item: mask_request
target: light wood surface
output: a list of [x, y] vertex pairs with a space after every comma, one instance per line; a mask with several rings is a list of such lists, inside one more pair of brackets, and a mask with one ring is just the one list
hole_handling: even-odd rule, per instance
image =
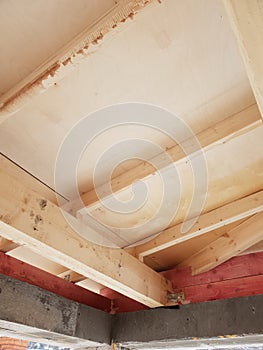
[[185, 266], [190, 266], [194, 275], [200, 273], [205, 272], [216, 267], [222, 263], [244, 251], [255, 244], [261, 241], [263, 237], [263, 227], [262, 223], [263, 217], [263, 213], [259, 213], [245, 221], [233, 229], [226, 233], [204, 248], [178, 265], [178, 269]]
[[41, 255], [50, 259], [91, 279], [138, 301], [152, 307], [164, 305], [167, 303], [167, 293], [173, 287], [166, 279], [121, 249], [113, 249], [96, 245], [80, 237], [71, 227], [65, 219], [62, 212], [58, 207], [24, 186], [1, 170], [0, 175], [1, 196], [0, 205], [1, 218], [0, 227], [1, 235], [5, 238], [10, 239], [31, 249]]
[[262, 1], [254, 0], [225, 0], [224, 3], [229, 16], [229, 19], [237, 39], [251, 85], [255, 95], [263, 119], [263, 6]]

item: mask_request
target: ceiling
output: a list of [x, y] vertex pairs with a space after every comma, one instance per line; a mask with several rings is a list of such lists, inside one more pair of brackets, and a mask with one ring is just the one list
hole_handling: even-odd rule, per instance
[[[165, 229], [197, 216], [211, 211], [262, 190], [263, 182], [262, 150], [263, 129], [262, 122], [243, 62], [222, 1], [218, 0], [176, 0], [152, 1], [135, 15], [113, 27], [99, 42], [95, 40], [81, 59], [72, 53], [70, 68], [56, 81], [56, 73], [49, 73], [50, 83], [42, 84], [41, 90], [20, 91], [22, 96], [13, 93], [18, 85], [43, 67], [73, 42], [88, 28], [92, 28], [121, 2], [112, 0], [51, 0], [25, 1], [5, 0], [0, 2], [0, 52], [0, 93], [1, 101], [13, 94], [14, 102], [11, 109], [3, 109], [4, 117], [0, 127], [0, 148], [3, 155], [63, 197], [66, 210], [72, 211], [76, 187], [81, 195], [86, 194], [87, 201], [85, 211], [76, 211], [83, 224], [93, 225], [100, 232], [85, 238], [95, 241], [107, 232], [113, 245], [127, 247], [153, 237]], [[144, 262], [158, 271], [178, 264], [244, 221], [238, 220], [222, 227], [146, 257]], [[203, 152], [172, 159], [173, 169], [169, 168], [162, 155], [178, 144], [178, 132], [182, 124], [201, 144], [194, 150]], [[70, 151], [75, 155], [80, 137], [89, 142], [77, 156], [76, 178], [71, 178], [70, 165], [63, 168], [64, 179], [59, 184], [55, 183], [59, 155], [69, 134], [74, 136], [64, 156], [70, 164]], [[7, 254], [41, 267], [57, 275], [64, 271], [63, 266], [38, 259], [23, 247], [16, 247]], [[121, 179], [126, 184], [118, 188], [117, 196], [109, 195], [104, 203], [97, 201], [94, 195], [94, 186], [106, 192], [104, 185], [111, 178]], [[216, 139], [220, 125], [227, 125], [227, 120], [240, 114], [246, 123], [240, 128], [234, 123], [230, 133]], [[129, 170], [134, 172], [148, 162], [152, 162], [152, 171], [131, 176]], [[200, 137], [207, 129], [214, 139], [203, 146]], [[139, 197], [139, 201], [130, 213], [126, 212], [127, 203]], [[159, 111], [154, 120], [151, 114], [156, 107]], [[197, 201], [190, 211], [192, 199], [196, 197]], [[117, 197], [118, 209], [113, 210]], [[73, 134], [78, 129], [82, 134]], [[183, 136], [181, 142], [188, 138]]]

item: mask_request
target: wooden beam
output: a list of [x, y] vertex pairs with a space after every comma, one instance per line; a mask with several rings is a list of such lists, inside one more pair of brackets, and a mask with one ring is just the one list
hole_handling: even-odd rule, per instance
[[[175, 292], [183, 291], [187, 302], [199, 302], [217, 299], [259, 294], [263, 293], [262, 285], [263, 279], [263, 253], [258, 253], [233, 258], [224, 263], [212, 270], [192, 277], [191, 268], [173, 269], [160, 273], [166, 278], [172, 281]], [[100, 293], [105, 298], [100, 299], [98, 295], [87, 291], [75, 285], [37, 268], [1, 253], [0, 254], [0, 273], [18, 280], [24, 282], [31, 284], [64, 297], [102, 310], [110, 311], [114, 313], [135, 311], [147, 309], [147, 307], [128, 298], [108, 288], [103, 288]], [[257, 284], [250, 283], [257, 280]], [[114, 301], [111, 304], [110, 300]]]
[[[79, 236], [66, 221], [62, 210], [34, 192], [29, 190], [6, 173], [1, 168], [0, 175], [0, 191], [1, 195], [0, 204], [0, 233], [3, 237], [30, 248], [41, 255], [47, 256], [54, 261], [114, 290], [150, 307], [166, 305], [167, 301], [167, 293], [172, 290], [171, 283], [154, 271], [121, 249], [112, 249], [94, 244]], [[72, 217], [72, 221], [77, 228], [78, 224], [76, 219]]]
[[112, 314], [119, 313], [127, 312], [144, 310], [149, 309], [148, 307], [135, 301], [128, 298], [108, 288], [102, 288], [100, 292], [100, 294], [107, 298], [111, 299], [113, 301]]
[[66, 298], [110, 313], [111, 310], [111, 301], [107, 298], [89, 291], [76, 285], [35, 267], [0, 252], [0, 274], [8, 276], [20, 281], [28, 283]]
[[[0, 252], [0, 273], [20, 281], [28, 283], [68, 299], [84, 304], [103, 311], [114, 313], [143, 310], [148, 308], [148, 307], [124, 296], [108, 288], [102, 286], [100, 292], [98, 293], [93, 292], [84, 287], [77, 284], [70, 283], [70, 281], [63, 279], [17, 259]], [[74, 280], [74, 273], [73, 275], [72, 274]]]
[[242, 219], [244, 219], [256, 213], [263, 211], [263, 190], [256, 193], [233, 202], [204, 214], [201, 215], [198, 220], [190, 230], [184, 234], [181, 233], [182, 223], [163, 231], [155, 238], [147, 242], [132, 249], [131, 252], [141, 260], [146, 256], [167, 248], [187, 240], [224, 226]]
[[67, 270], [57, 275], [59, 277], [67, 281], [75, 283], [78, 282], [85, 280], [85, 277], [82, 275], [77, 273], [77, 272], [71, 270]]
[[237, 39], [250, 82], [256, 98], [263, 119], [263, 6], [262, 1], [256, 0], [225, 0], [224, 2], [232, 27]]
[[191, 267], [193, 275], [211, 270], [217, 266], [262, 240], [263, 236], [263, 213], [259, 213], [245, 221], [227, 233], [223, 235], [205, 247], [195, 254], [179, 264], [178, 268], [189, 266]]
[[235, 279], [231, 280], [214, 282], [212, 283], [203, 284], [196, 286], [191, 286], [183, 288], [184, 294], [185, 302], [189, 303], [201, 302], [215, 300], [223, 299], [240, 297], [254, 295], [263, 294], [263, 275], [256, 276], [252, 276]]
[[[234, 134], [250, 125], [255, 123], [255, 127], [261, 125], [260, 118], [260, 113], [255, 103], [233, 115], [229, 116], [217, 124], [202, 131], [195, 136], [202, 148], [206, 147], [230, 135]], [[127, 171], [112, 179], [111, 184], [112, 191], [116, 192], [130, 185], [137, 180], [148, 176], [156, 172], [156, 170], [149, 162], [142, 162], [137, 166]], [[180, 145], [176, 145], [166, 151], [166, 154], [175, 162], [187, 156]], [[98, 198], [95, 189], [85, 193], [81, 196], [83, 203], [87, 206], [92, 204], [98, 201]], [[79, 203], [73, 201], [68, 205], [73, 214], [79, 209], [78, 207]], [[153, 158], [153, 162], [160, 158], [163, 155], [158, 155]], [[184, 141], [186, 144], [192, 141], [188, 139]]]
[[191, 271], [191, 267], [178, 268], [178, 267], [161, 272], [163, 276], [172, 281], [174, 289], [177, 289], [189, 286], [197, 286], [203, 284], [207, 284], [215, 282], [230, 280], [240, 278], [255, 276], [259, 275], [263, 275], [263, 253], [254, 253], [247, 255], [241, 256], [237, 256], [230, 259], [211, 270], [197, 275], [193, 275]]
[[[58, 275], [59, 277], [63, 278], [68, 281], [75, 283], [86, 288], [86, 284], [88, 290], [92, 290], [89, 286], [89, 281], [83, 276], [74, 271], [68, 270]], [[122, 312], [126, 312], [126, 311], [131, 309], [130, 303], [124, 302], [123, 298], [128, 299], [120, 294], [106, 287], [102, 287], [100, 291], [101, 295], [111, 295], [112, 299], [116, 299], [120, 303]], [[260, 241], [249, 248], [237, 255], [249, 255], [248, 259], [252, 256], [258, 256], [251, 253], [258, 253], [263, 252], [263, 241]], [[129, 251], [133, 255], [135, 255], [135, 247]], [[184, 279], [184, 276], [181, 275], [177, 277], [181, 280]], [[222, 280], [228, 276], [222, 276]], [[246, 263], [245, 267], [251, 266]], [[242, 266], [242, 271], [246, 270]], [[172, 280], [172, 278], [168, 277], [169, 280]], [[259, 253], [263, 260], [263, 253], [262, 256]], [[117, 309], [121, 308], [118, 305]], [[262, 269], [263, 267], [263, 261], [262, 263]], [[260, 261], [259, 263], [261, 263], [261, 259]], [[173, 277], [173, 281], [175, 280]], [[263, 275], [263, 269], [262, 272]], [[228, 273], [229, 276], [229, 270]], [[199, 276], [201, 275], [196, 275]]]
[[19, 246], [14, 249], [7, 251], [9, 252], [4, 251], [7, 255], [17, 259], [28, 264], [50, 273], [54, 275], [56, 275], [64, 271], [66, 268], [49, 259], [38, 254], [27, 247], [25, 246]]
[[191, 302], [189, 303], [209, 301], [212, 300], [254, 295], [259, 294], [263, 294], [263, 253], [256, 253], [243, 256], [234, 257], [213, 269], [209, 271], [193, 276], [191, 272], [191, 268], [187, 267], [179, 269], [173, 269], [162, 272], [164, 276], [172, 281], [175, 292], [183, 292], [185, 297], [185, 302]]
[[75, 284], [93, 292], [100, 294], [100, 290], [104, 288], [105, 287], [101, 284], [90, 279], [89, 279], [86, 278], [81, 281], [75, 283]]

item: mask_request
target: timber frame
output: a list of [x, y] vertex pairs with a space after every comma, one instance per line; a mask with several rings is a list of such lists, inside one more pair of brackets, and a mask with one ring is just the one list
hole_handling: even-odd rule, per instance
[[[231, 345], [237, 343], [257, 344], [262, 342], [263, 324], [262, 296], [263, 288], [263, 182], [258, 181], [250, 191], [242, 188], [243, 182], [234, 188], [232, 198], [206, 207], [188, 231], [182, 233], [183, 220], [173, 221], [171, 225], [147, 240], [137, 241], [135, 245], [121, 248], [111, 248], [96, 244], [80, 236], [67, 221], [67, 216], [76, 228], [81, 226], [76, 216], [79, 210], [76, 200], [65, 198], [3, 154], [0, 157], [0, 300], [12, 300], [11, 306], [0, 303], [0, 331], [19, 336], [24, 332], [31, 340], [38, 336], [41, 340], [64, 344], [74, 344], [74, 348], [81, 347], [101, 347], [116, 344], [121, 348], [143, 349], [148, 342], [155, 342], [148, 349], [167, 342], [172, 346], [185, 346], [192, 340], [190, 346], [200, 346], [201, 342]], [[241, 147], [244, 140], [255, 140], [255, 145], [262, 145], [263, 125], [263, 10], [261, 2], [254, 0], [224, 0], [224, 7], [235, 36], [256, 101], [248, 106], [222, 118], [217, 124], [200, 129], [195, 135], [206, 158], [215, 149], [222, 155], [233, 141]], [[24, 108], [30, 95], [37, 95], [55, 84], [69, 73], [73, 58], [79, 57], [81, 62], [89, 59], [90, 46], [95, 45], [110, 31], [143, 10], [154, 1], [121, 0], [92, 26], [86, 29], [52, 58], [0, 98], [0, 116], [3, 120]], [[113, 192], [128, 191], [135, 181], [140, 180], [145, 183], [156, 176], [157, 171], [151, 164], [163, 155], [159, 154], [151, 159], [152, 163], [141, 162], [112, 178], [111, 187]], [[101, 208], [96, 189], [92, 188], [80, 194], [88, 212], [107, 217]], [[187, 163], [188, 159], [179, 144], [166, 148], [172, 164]], [[39, 321], [32, 317], [26, 306], [30, 297], [38, 315], [54, 315], [54, 323], [47, 329], [44, 317]], [[258, 155], [251, 167], [251, 173], [258, 175], [262, 169], [262, 156]], [[81, 326], [83, 322], [100, 330], [98, 336]], [[219, 181], [211, 191], [224, 191], [224, 183]], [[132, 336], [131, 327], [133, 323], [137, 324], [136, 338]], [[220, 321], [211, 315], [219, 310], [222, 315]], [[63, 210], [58, 204], [58, 197], [66, 202]], [[204, 313], [213, 325], [212, 329], [204, 320]], [[180, 247], [187, 247], [185, 255], [180, 256]], [[63, 305], [66, 314], [60, 313], [58, 305]], [[146, 333], [157, 320], [156, 329]], [[164, 329], [159, 322], [167, 322], [168, 328]], [[193, 139], [185, 139], [185, 143], [190, 145]], [[87, 231], [94, 232], [94, 227], [87, 227]], [[171, 260], [177, 253], [181, 258]], [[20, 293], [20, 302], [16, 297], [16, 293]], [[70, 313], [72, 319], [64, 321]], [[168, 251], [171, 258], [164, 258]], [[197, 324], [202, 324], [197, 332]], [[232, 333], [238, 336], [231, 338]]]

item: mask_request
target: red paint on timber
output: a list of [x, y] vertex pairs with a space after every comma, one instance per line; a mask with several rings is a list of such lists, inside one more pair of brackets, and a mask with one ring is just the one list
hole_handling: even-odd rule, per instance
[[[192, 277], [190, 268], [184, 268], [179, 270], [173, 269], [160, 273], [168, 279], [172, 281], [175, 291], [184, 291], [186, 302], [199, 302], [259, 294], [263, 294], [263, 253], [260, 252], [233, 258], [208, 272], [193, 276]], [[0, 273], [11, 277], [37, 286], [64, 297], [108, 312], [113, 311], [117, 313], [143, 310], [148, 309], [148, 307], [135, 301], [108, 288], [103, 288], [100, 295], [96, 294], [76, 285], [44, 271], [6, 255], [0, 252]], [[111, 311], [111, 300], [113, 300], [113, 307]]]
[[219, 299], [223, 299], [254, 295], [263, 294], [263, 275], [259, 275], [257, 276], [253, 276], [224, 281], [185, 287], [183, 289], [186, 301], [190, 301], [191, 303], [198, 302], [210, 301]]
[[114, 313], [120, 313], [127, 312], [145, 310], [150, 308], [140, 303], [121, 294], [117, 292], [105, 287], [105, 288], [101, 289], [100, 294], [112, 300], [113, 300], [114, 305], [112, 311]]
[[59, 277], [53, 275], [21, 261], [12, 257], [10, 257], [0, 251], [0, 273], [13, 278], [36, 286], [66, 298], [104, 311], [110, 312], [111, 308], [111, 301], [108, 299], [102, 296], [87, 290], [70, 282], [66, 281]]
[[259, 294], [263, 294], [263, 252], [257, 253], [235, 257], [213, 269], [207, 272], [192, 276], [190, 267], [178, 270], [174, 269], [162, 272], [164, 276], [172, 281], [175, 291], [183, 291], [185, 295], [185, 299], [190, 302], [200, 302], [212, 300], [246, 296]]
[[162, 272], [163, 275], [168, 279], [172, 280], [175, 288], [183, 286], [196, 285], [207, 283], [216, 282], [224, 280], [234, 279], [249, 276], [259, 275], [263, 274], [263, 252], [246, 255], [238, 256], [233, 258], [218, 266], [210, 271], [193, 276], [191, 274], [191, 268], [189, 267], [183, 268], [179, 270], [173, 269]]

